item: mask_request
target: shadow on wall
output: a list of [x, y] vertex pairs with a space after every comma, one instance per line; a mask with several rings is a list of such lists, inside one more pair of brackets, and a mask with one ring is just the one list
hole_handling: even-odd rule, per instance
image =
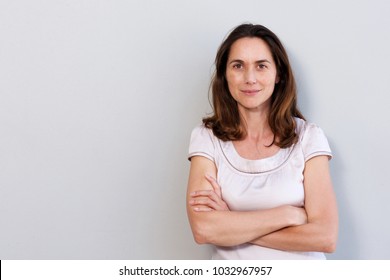
[[[337, 143], [332, 141], [332, 139], [327, 135], [329, 143], [333, 153], [333, 158], [330, 163], [331, 173], [334, 187], [337, 199], [339, 215], [339, 232], [338, 245], [335, 253], [327, 255], [327, 259], [359, 259], [363, 257], [359, 255], [358, 239], [358, 235], [355, 230], [354, 217], [353, 213], [351, 213], [350, 201], [348, 201], [346, 181], [345, 178], [345, 170], [342, 156], [337, 147]], [[289, 57], [293, 68], [294, 74], [297, 84], [298, 107], [309, 122], [314, 121], [310, 118], [313, 114], [312, 97], [311, 93], [315, 91], [311, 87], [311, 83], [305, 79], [309, 76], [300, 62], [294, 53], [289, 52]]]
[[339, 234], [337, 248], [335, 253], [328, 255], [328, 259], [345, 260], [354, 260], [363, 258], [359, 253], [359, 248], [356, 231], [354, 216], [351, 212], [350, 202], [348, 200], [347, 192], [345, 182], [345, 170], [342, 155], [337, 148], [337, 144], [328, 138], [333, 154], [333, 158], [330, 163], [331, 173], [334, 187], [337, 199], [339, 215]]

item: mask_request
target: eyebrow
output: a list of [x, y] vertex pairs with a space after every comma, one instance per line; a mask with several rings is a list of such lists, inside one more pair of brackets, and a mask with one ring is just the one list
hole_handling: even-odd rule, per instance
[[[261, 59], [263, 60], [258, 60], [254, 62], [258, 64], [261, 63], [267, 63], [271, 64], [271, 62], [270, 61], [266, 59]], [[244, 61], [239, 59], [235, 59], [230, 62], [229, 63], [229, 64], [236, 63], [242, 63], [243, 65]]]

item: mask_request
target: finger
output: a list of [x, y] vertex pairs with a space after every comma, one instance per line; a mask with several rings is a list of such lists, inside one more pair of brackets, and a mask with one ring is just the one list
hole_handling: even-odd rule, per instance
[[201, 191], [196, 191], [191, 193], [190, 196], [194, 198], [197, 197], [202, 197], [200, 196], [208, 197], [214, 200], [214, 201], [218, 201], [222, 199], [214, 192], [216, 191], [210, 190], [199, 190]]
[[196, 199], [192, 199], [188, 202], [190, 206], [195, 207], [202, 207], [206, 206], [207, 207], [212, 208], [212, 210], [225, 211], [229, 211], [229, 207], [227, 205], [222, 199], [218, 199], [218, 201], [214, 201], [207, 197], [197, 197]]
[[192, 206], [206, 206], [211, 208], [215, 210], [217, 210], [221, 208], [216, 202], [208, 198], [203, 198], [199, 199], [193, 199], [189, 201], [189, 204]]
[[192, 195], [191, 198], [200, 200], [201, 199], [209, 199], [213, 202], [213, 207], [216, 211], [217, 209], [217, 208], [214, 207], [214, 205], [218, 205], [218, 209], [220, 209], [224, 209], [226, 204], [214, 191], [199, 191], [195, 193], [197, 194]]
[[208, 212], [213, 211], [215, 210], [209, 207], [200, 207], [196, 206], [198, 207], [193, 207], [193, 210], [196, 212]]
[[205, 175], [205, 176], [208, 181], [209, 181], [217, 195], [220, 197], [222, 197], [221, 189], [215, 178], [208, 174]]
[[190, 193], [190, 196], [194, 197], [199, 196], [207, 196], [212, 195], [210, 194], [214, 192], [214, 190], [198, 190], [200, 191], [195, 191]]

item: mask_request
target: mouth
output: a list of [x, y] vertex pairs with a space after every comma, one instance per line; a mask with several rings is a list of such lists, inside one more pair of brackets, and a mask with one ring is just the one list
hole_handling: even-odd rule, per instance
[[260, 92], [262, 90], [256, 90], [258, 89], [254, 90], [256, 89], [252, 89], [250, 90], [241, 90], [242, 93], [249, 96], [253, 96]]

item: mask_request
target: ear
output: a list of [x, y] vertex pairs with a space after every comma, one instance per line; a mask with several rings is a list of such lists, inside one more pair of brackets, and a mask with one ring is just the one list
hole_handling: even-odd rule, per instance
[[277, 75], [275, 80], [275, 84], [278, 84], [280, 82], [280, 78], [279, 75]]

